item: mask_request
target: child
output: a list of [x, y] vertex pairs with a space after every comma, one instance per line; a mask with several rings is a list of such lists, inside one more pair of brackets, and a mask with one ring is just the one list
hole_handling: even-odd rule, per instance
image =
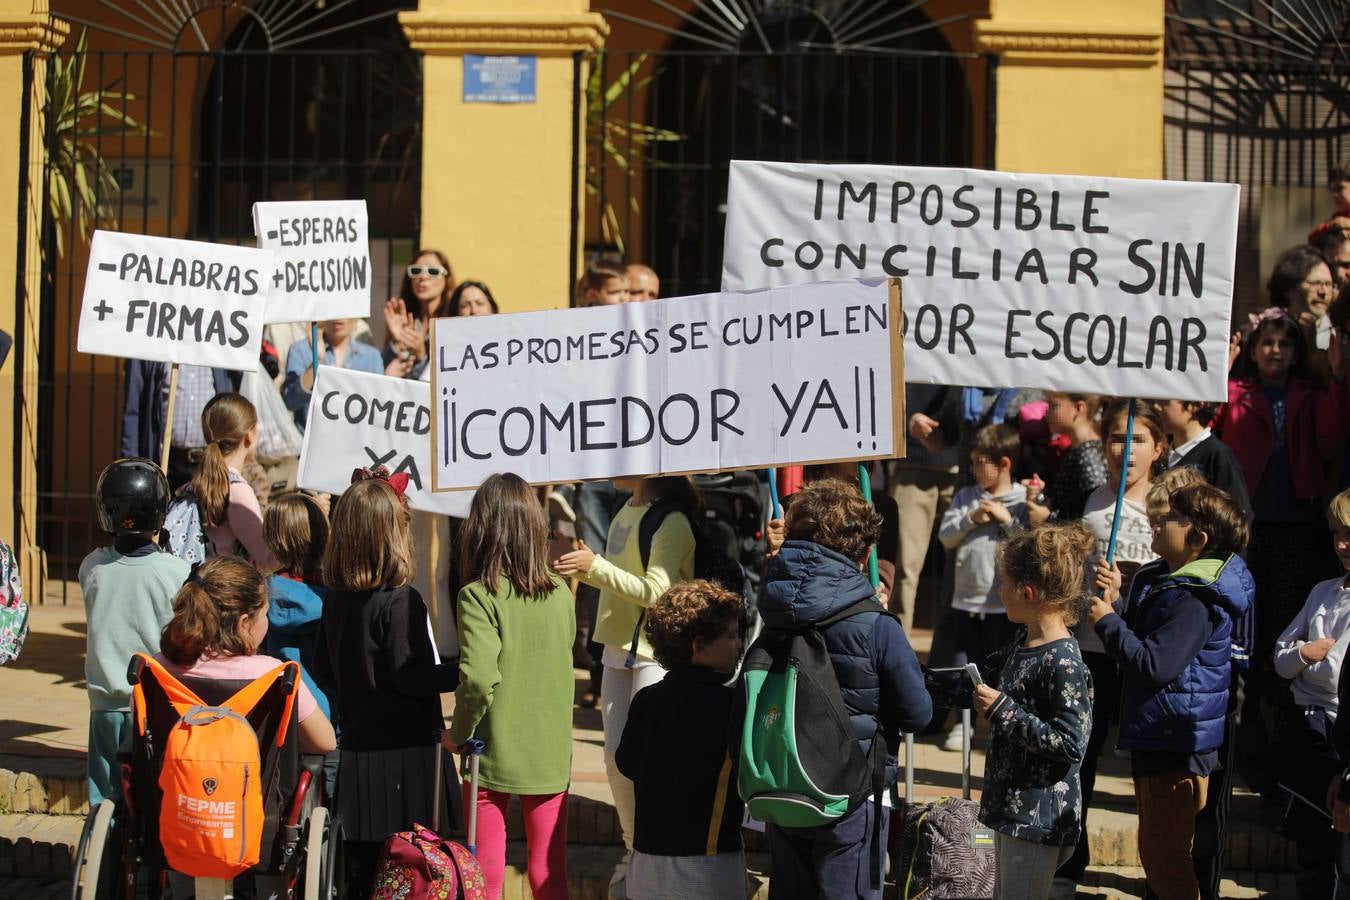
[[566, 865], [567, 793], [570, 781], [573, 690], [571, 650], [575, 626], [574, 600], [567, 584], [548, 570], [548, 527], [543, 508], [531, 487], [515, 474], [491, 475], [478, 490], [460, 534], [461, 570], [468, 582], [459, 594], [460, 677], [449, 741], [458, 746], [474, 736], [484, 741], [477, 798], [465, 795], [465, 804], [477, 803], [478, 857], [484, 870], [489, 898], [500, 898], [504, 874], [507, 836], [506, 813], [512, 794], [520, 797], [525, 827], [530, 888], [535, 900], [566, 900], [568, 895]]
[[[1218, 900], [1226, 850], [1228, 813], [1230, 808], [1238, 744], [1236, 734], [1240, 717], [1238, 705], [1250, 666], [1249, 649], [1254, 639], [1254, 609], [1249, 605], [1245, 613], [1233, 621], [1229, 706], [1216, 765], [1211, 774], [1204, 805], [1196, 818], [1193, 857], [1202, 900]], [[1187, 465], [1166, 469], [1154, 482], [1145, 500], [1150, 523], [1165, 520], [1170, 511], [1170, 498], [1177, 491], [1194, 484], [1209, 484], [1199, 471]], [[1150, 577], [1150, 571], [1165, 572], [1165, 560], [1155, 560], [1136, 571], [1135, 577]]]
[[[380, 845], [389, 834], [431, 822], [438, 741], [443, 730], [440, 695], [454, 690], [459, 678], [455, 664], [439, 662], [431, 641], [428, 611], [419, 594], [408, 585], [413, 575], [409, 512], [404, 496], [407, 474], [391, 476], [382, 468], [354, 472], [352, 485], [335, 504], [328, 546], [323, 557], [323, 580], [330, 590], [324, 602], [313, 676], [335, 699], [341, 731], [336, 807], [346, 834], [348, 896], [369, 896]], [[441, 833], [449, 836], [457, 825], [460, 805], [451, 765], [444, 765], [441, 789]]]
[[992, 722], [979, 821], [995, 830], [997, 898], [1044, 898], [1049, 894], [1056, 869], [1070, 857], [1078, 840], [1084, 808], [1080, 793], [1079, 770], [1092, 728], [1092, 681], [1069, 630], [1077, 619], [1085, 578], [1083, 561], [1091, 551], [1095, 539], [1080, 522], [1041, 526], [1009, 536], [998, 548], [998, 576], [1000, 599], [1009, 619], [1025, 626], [1025, 631], [988, 658], [980, 669], [990, 682], [974, 688], [973, 705]]
[[[898, 563], [898, 549], [900, 545], [900, 515], [898, 502], [888, 494], [878, 490], [873, 492], [872, 505], [883, 520], [876, 548], [879, 578], [878, 597], [884, 606], [890, 606]], [[857, 484], [859, 477], [859, 464], [855, 462], [839, 462], [807, 466], [803, 470], [803, 482], [807, 483], [824, 478], [837, 478]], [[788, 494], [781, 500], [784, 507], [790, 504], [792, 495]], [[783, 543], [780, 537], [777, 544]]]
[[1239, 554], [1247, 542], [1248, 526], [1239, 508], [1223, 491], [1206, 484], [1194, 484], [1172, 493], [1168, 513], [1152, 518], [1154, 550], [1162, 560], [1139, 570], [1132, 580], [1122, 616], [1112, 606], [1120, 591], [1120, 571], [1099, 561], [1095, 585], [1104, 596], [1096, 596], [1088, 614], [1110, 657], [1122, 668], [1120, 747], [1131, 750], [1138, 818], [1138, 850], [1150, 888], [1161, 898], [1199, 897], [1199, 886], [1192, 858], [1196, 815], [1205, 803], [1210, 773], [1217, 763], [1228, 712], [1233, 625], [1251, 605], [1255, 585]]
[[1170, 444], [1167, 465], [1169, 469], [1184, 466], [1194, 469], [1210, 484], [1228, 493], [1250, 520], [1251, 508], [1241, 467], [1231, 449], [1220, 440], [1215, 440], [1207, 423], [1213, 420], [1216, 410], [1215, 405], [1190, 401], [1172, 400], [1156, 405]]
[[1067, 436], [1071, 446], [1061, 459], [1054, 475], [1044, 488], [1043, 503], [1033, 496], [1028, 502], [1030, 522], [1039, 525], [1053, 516], [1061, 521], [1072, 521], [1081, 518], [1089, 496], [1108, 481], [1108, 473], [1096, 420], [1101, 404], [1100, 396], [1089, 394], [1049, 392], [1046, 396], [1048, 406], [1047, 421], [1053, 434]]
[[207, 444], [191, 483], [191, 492], [198, 504], [202, 527], [216, 555], [233, 556], [242, 548], [260, 572], [269, 573], [278, 566], [263, 537], [262, 515], [256, 494], [240, 473], [258, 442], [258, 425], [256, 411], [247, 399], [236, 393], [217, 394], [202, 411], [202, 428]]
[[[1165, 432], [1154, 408], [1146, 403], [1137, 403], [1129, 467], [1125, 472], [1126, 490], [1114, 557], [1127, 576], [1142, 564], [1154, 559], [1146, 500], [1154, 478], [1164, 471]], [[1080, 622], [1074, 631], [1085, 663], [1090, 671], [1094, 688], [1093, 727], [1081, 772], [1084, 806], [1084, 828], [1074, 854], [1057, 877], [1079, 883], [1089, 862], [1086, 821], [1094, 790], [1097, 762], [1114, 715], [1120, 690], [1120, 677], [1115, 664], [1106, 656], [1101, 641], [1088, 623]], [[1095, 570], [1096, 562], [1105, 558], [1111, 535], [1116, 496], [1122, 475], [1129, 400], [1115, 399], [1104, 408], [1100, 427], [1110, 479], [1088, 497], [1082, 520], [1096, 538], [1096, 546], [1087, 563], [1089, 573]]]
[[312, 673], [317, 645], [319, 624], [327, 589], [322, 583], [321, 564], [329, 533], [328, 521], [317, 501], [302, 492], [281, 495], [270, 504], [264, 516], [264, 540], [281, 567], [267, 578], [269, 601], [269, 628], [263, 651], [278, 658], [300, 662], [302, 676], [325, 715], [333, 719], [331, 700], [314, 682]]
[[[1333, 545], [1343, 569], [1342, 574], [1314, 586], [1303, 608], [1276, 641], [1274, 663], [1278, 675], [1291, 681], [1293, 713], [1280, 730], [1282, 747], [1278, 755], [1285, 771], [1280, 783], [1318, 808], [1326, 795], [1326, 785], [1342, 770], [1332, 742], [1332, 726], [1339, 718], [1338, 687], [1350, 638], [1350, 564], [1350, 491], [1344, 491], [1331, 501], [1326, 515], [1333, 532]], [[1332, 890], [1334, 848], [1325, 818], [1296, 802], [1291, 809], [1291, 820], [1315, 826], [1299, 830], [1300, 892], [1329, 897]]]
[[624, 304], [628, 299], [628, 283], [626, 274], [623, 269], [602, 261], [595, 261], [588, 265], [577, 285], [577, 306], [583, 307]]
[[96, 489], [98, 516], [102, 528], [113, 536], [113, 546], [94, 549], [80, 565], [79, 578], [86, 608], [88, 642], [85, 671], [90, 703], [88, 762], [89, 807], [121, 794], [121, 780], [116, 755], [124, 739], [130, 735], [130, 686], [127, 680], [128, 662], [136, 652], [152, 653], [159, 644], [160, 632], [173, 616], [173, 598], [190, 574], [188, 563], [160, 549], [154, 539], [164, 521], [170, 496], [169, 484], [160, 469], [147, 459], [131, 458], [114, 461], [100, 475]]
[[626, 886], [629, 897], [701, 900], [708, 898], [743, 898], [746, 894], [746, 867], [740, 830], [743, 806], [735, 788], [736, 776], [728, 745], [735, 691], [726, 684], [740, 660], [746, 623], [741, 597], [707, 580], [696, 580], [674, 586], [650, 607], [644, 629], [659, 663], [668, 672], [660, 682], [642, 690], [633, 701], [616, 756], [620, 770], [634, 782], [636, 799], [634, 852], [628, 866]]
[[[256, 570], [240, 559], [217, 557], [205, 561], [180, 589], [173, 602], [174, 617], [164, 628], [157, 657], [172, 675], [221, 680], [253, 680], [276, 668], [282, 661], [258, 652], [268, 631], [268, 599], [265, 582]], [[305, 753], [326, 754], [337, 746], [331, 721], [319, 710], [315, 697], [302, 680], [296, 699], [300, 749]]]
[[[818, 622], [876, 594], [864, 570], [869, 549], [879, 534], [880, 518], [853, 484], [835, 478], [810, 483], [795, 494], [785, 522], [787, 539], [769, 565], [759, 607], [766, 628], [791, 628]], [[925, 727], [932, 716], [932, 702], [924, 685], [922, 671], [898, 621], [878, 606], [875, 614], [861, 613], [821, 629], [842, 693], [853, 731], [865, 755], [880, 728], [888, 747], [896, 746], [901, 732], [915, 732]], [[834, 897], [881, 898], [880, 886], [872, 887], [868, 874], [886, 843], [887, 817], [876, 823], [874, 804], [866, 801], [830, 826], [791, 828], [767, 825], [775, 899]], [[888, 755], [886, 782], [895, 780], [894, 758]]]
[[[974, 436], [970, 452], [970, 470], [976, 484], [958, 489], [940, 524], [939, 538], [948, 550], [956, 549], [951, 616], [941, 623], [955, 629], [956, 656], [950, 665], [963, 666], [967, 661], [983, 659], [1008, 643], [1014, 629], [1001, 603], [996, 560], [998, 542], [1010, 530], [1026, 526], [1028, 513], [1025, 486], [1012, 482], [1012, 467], [1021, 450], [1020, 436], [1012, 426], [1001, 424], [982, 427]], [[942, 745], [944, 750], [957, 751], [963, 747], [962, 723], [957, 722]]]
[[[642, 689], [660, 680], [664, 673], [640, 628], [647, 607], [675, 583], [692, 579], [695, 543], [689, 517], [702, 503], [692, 482], [686, 477], [614, 478], [614, 488], [633, 494], [611, 521], [604, 556], [597, 556], [584, 544], [554, 562], [554, 570], [565, 578], [576, 576], [583, 583], [601, 589], [593, 640], [604, 645], [601, 705], [607, 774], [628, 853], [616, 869], [610, 891], [620, 894], [634, 832], [634, 798], [632, 782], [618, 769], [615, 756], [633, 697]], [[653, 534], [648, 561], [643, 565], [640, 541], [643, 518], [658, 500], [671, 509]]]

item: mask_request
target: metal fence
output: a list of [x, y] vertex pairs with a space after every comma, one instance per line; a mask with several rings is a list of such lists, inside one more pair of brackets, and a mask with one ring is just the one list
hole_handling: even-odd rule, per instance
[[1241, 188], [1235, 303], [1238, 313], [1267, 305], [1263, 286], [1277, 256], [1288, 247], [1304, 242], [1312, 226], [1326, 218], [1332, 207], [1326, 189], [1329, 167], [1350, 160], [1350, 4], [1310, 0], [1168, 0], [1165, 88], [1165, 178], [1240, 183]]
[[76, 353], [76, 331], [87, 256], [87, 229], [93, 225], [137, 233], [229, 243], [253, 243], [252, 204], [259, 200], [365, 198], [368, 204], [372, 243], [372, 306], [398, 290], [400, 268], [416, 245], [419, 231], [422, 87], [420, 57], [409, 50], [395, 21], [391, 18], [368, 27], [355, 46], [273, 50], [245, 29], [218, 51], [61, 52], [49, 71], [47, 124], [39, 427], [39, 536], [52, 578], [71, 579], [84, 553], [105, 539], [96, 524], [92, 502], [97, 473], [118, 454], [124, 398], [122, 361]]
[[601, 52], [592, 62], [586, 132], [587, 256], [648, 263], [661, 275], [663, 294], [676, 296], [719, 289], [728, 164], [731, 159], [960, 166], [981, 165], [992, 158], [992, 63], [980, 55], [941, 51], [874, 49], [810, 49], [795, 47], [777, 53], [742, 49], [732, 53], [683, 49]]

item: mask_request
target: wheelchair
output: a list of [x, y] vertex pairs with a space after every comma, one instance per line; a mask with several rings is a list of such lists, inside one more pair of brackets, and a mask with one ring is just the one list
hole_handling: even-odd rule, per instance
[[[298, 900], [333, 900], [342, 889], [342, 826], [323, 805], [323, 756], [301, 754], [298, 743], [298, 712], [293, 708], [283, 744], [272, 754], [266, 749], [274, 745], [287, 697], [297, 676], [293, 665], [280, 674], [247, 719], [258, 736], [265, 760], [263, 771], [265, 823], [259, 864], [233, 880], [193, 879], [170, 872], [157, 836], [162, 794], [159, 786], [160, 752], [179, 717], [153, 670], [138, 657], [132, 661], [128, 674], [129, 682], [142, 688], [146, 726], [143, 734], [133, 726], [131, 742], [120, 752], [122, 796], [115, 801], [106, 799], [88, 814], [77, 850], [69, 895], [72, 900], [127, 900], [195, 895], [200, 900], [210, 897]], [[208, 704], [221, 704], [250, 681], [213, 680], [181, 675], [178, 680]], [[141, 714], [133, 700], [133, 719]]]

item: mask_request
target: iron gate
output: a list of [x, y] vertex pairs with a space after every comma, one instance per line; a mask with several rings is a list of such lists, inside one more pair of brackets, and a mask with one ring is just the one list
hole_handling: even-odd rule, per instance
[[1241, 184], [1235, 299], [1236, 312], [1243, 313], [1267, 306], [1264, 285], [1276, 256], [1287, 247], [1302, 242], [1310, 229], [1327, 216], [1331, 204], [1325, 189], [1330, 167], [1350, 161], [1350, 5], [1319, 0], [1245, 0], [1168, 0], [1165, 108], [1165, 178], [1229, 182]]
[[593, 60], [588, 81], [586, 137], [586, 256], [647, 263], [660, 274], [664, 296], [719, 289], [728, 164], [731, 159], [957, 166], [985, 165], [992, 157], [992, 59], [951, 50], [944, 29], [969, 28], [970, 12], [938, 20], [927, 16], [924, 1], [899, 5], [885, 0], [778, 2], [774, 0], [741, 0], [730, 7], [712, 0], [694, 0], [673, 28], [658, 21], [662, 0], [651, 0], [653, 21], [630, 13], [643, 5], [629, 2], [626, 12], [602, 10], [613, 22], [639, 26], [611, 38], [611, 48], [640, 40], [661, 49], [607, 49]]
[[[416, 245], [419, 229], [422, 91], [420, 58], [408, 48], [390, 4], [361, 1], [330, 18], [318, 14], [325, 4], [302, 4], [306, 17], [280, 22], [266, 18], [267, 3], [214, 5], [205, 11], [220, 22], [185, 15], [171, 43], [140, 34], [147, 49], [89, 49], [81, 38], [82, 20], [74, 19], [71, 39], [49, 66], [39, 401], [39, 538], [53, 579], [72, 579], [83, 554], [105, 540], [96, 523], [92, 502], [97, 474], [118, 452], [124, 401], [123, 361], [77, 354], [75, 344], [89, 229], [96, 226], [137, 233], [228, 243], [253, 243], [252, 204], [259, 200], [365, 198], [370, 218], [373, 302], [398, 292], [398, 271]], [[126, 37], [129, 31], [103, 22], [100, 31]], [[179, 5], [152, 0], [164, 16]], [[227, 36], [212, 47], [211, 32]]]

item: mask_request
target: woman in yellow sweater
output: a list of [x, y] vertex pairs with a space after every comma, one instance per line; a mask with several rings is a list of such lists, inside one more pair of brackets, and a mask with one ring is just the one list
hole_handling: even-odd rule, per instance
[[[640, 690], [659, 681], [665, 674], [640, 628], [647, 608], [673, 584], [692, 579], [695, 543], [689, 517], [702, 505], [696, 486], [685, 476], [614, 479], [615, 488], [632, 491], [632, 497], [612, 520], [603, 557], [584, 545], [556, 561], [553, 568], [564, 577], [574, 576], [601, 591], [594, 640], [604, 645], [601, 702], [607, 774], [628, 852], [616, 870], [612, 886], [622, 882], [632, 845], [634, 826], [634, 791], [632, 782], [619, 771], [614, 757], [628, 717], [630, 701]], [[650, 549], [644, 566], [642, 540], [644, 532], [651, 535]]]

